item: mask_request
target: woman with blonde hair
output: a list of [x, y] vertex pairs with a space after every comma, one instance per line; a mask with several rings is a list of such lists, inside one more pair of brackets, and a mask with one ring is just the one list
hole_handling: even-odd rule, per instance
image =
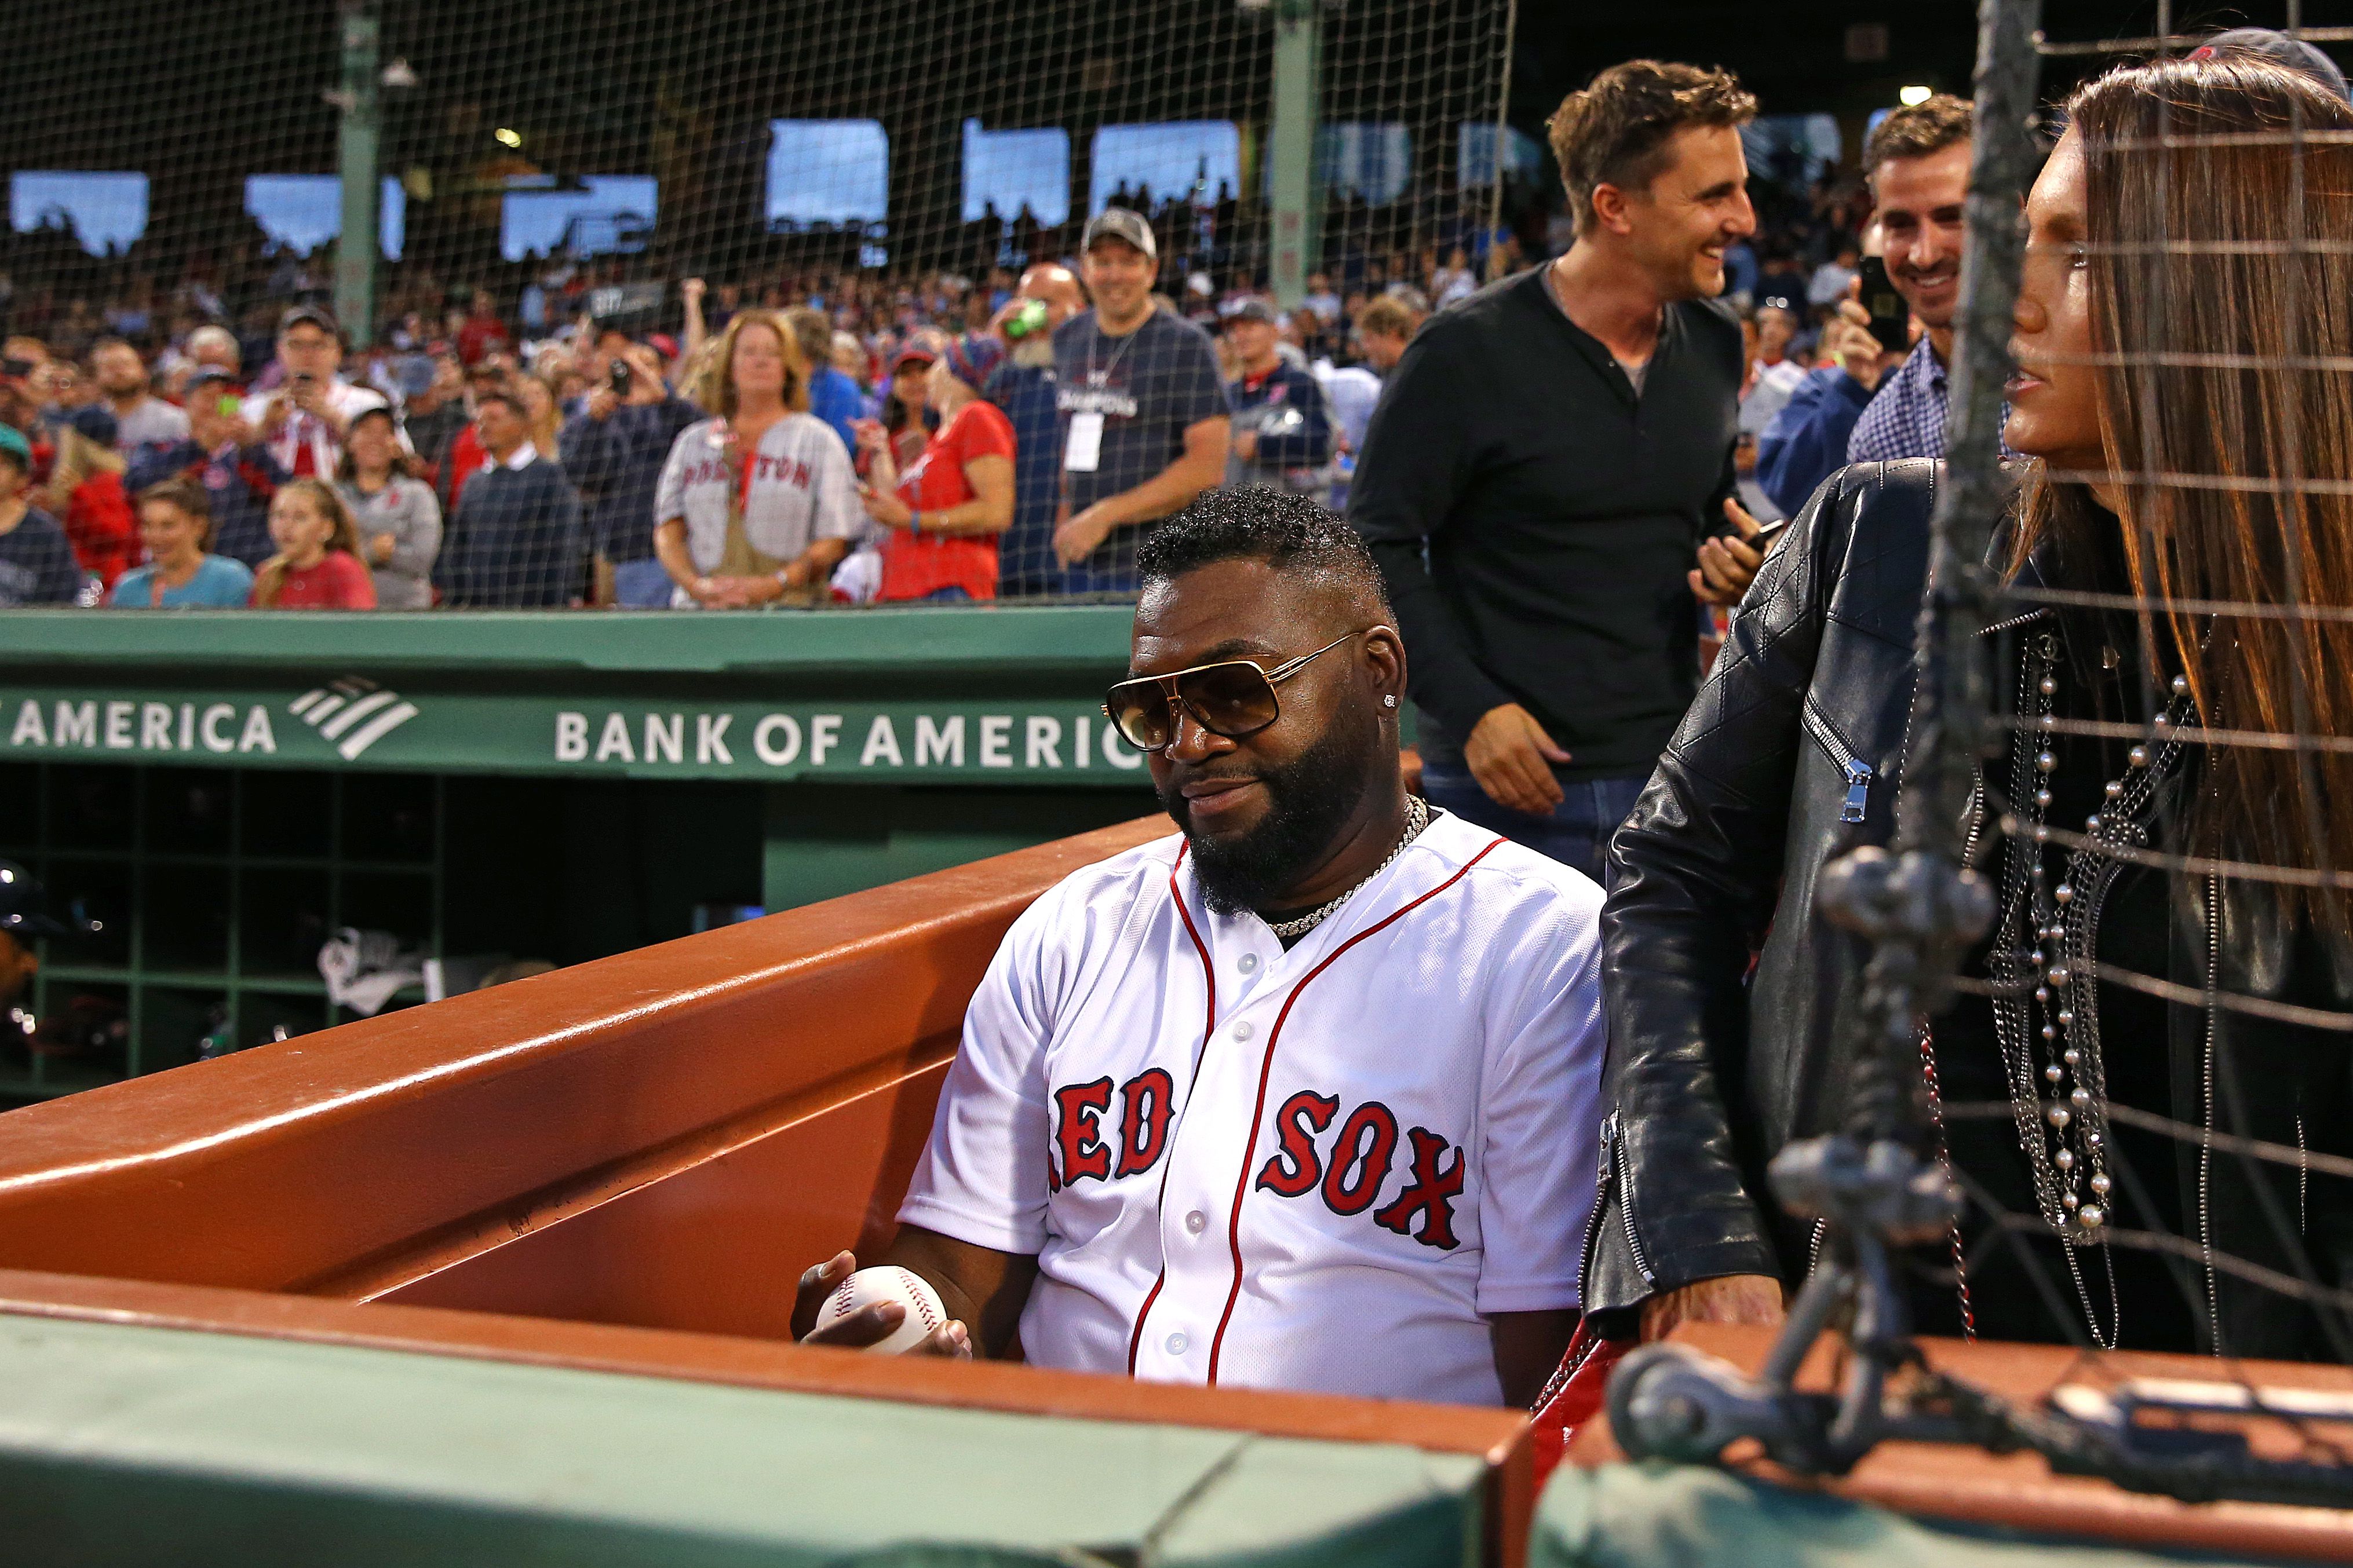
[[[1980, 768], [1969, 834], [1996, 911], [1948, 1011], [1919, 1022], [1917, 1096], [1968, 1205], [1935, 1259], [1905, 1282], [1921, 1331], [2280, 1359], [2348, 1358], [2353, 1330], [2328, 1298], [2353, 1286], [2353, 1182], [2305, 1165], [2307, 1155], [2353, 1156], [2353, 942], [2343, 877], [2353, 862], [2353, 110], [2316, 79], [2266, 61], [2174, 59], [2110, 72], [2073, 95], [2063, 136], [2030, 194], [2005, 441], [2029, 460], [1998, 556], [2008, 584], [1992, 645], [2003, 744]], [[1915, 679], [1914, 640], [1940, 462], [1859, 463], [1825, 480], [1758, 574], [1707, 684], [1613, 847], [1617, 879], [1603, 912], [1609, 1148], [1583, 1292], [1588, 1321], [1662, 1336], [1682, 1321], [1773, 1321], [1809, 1268], [1817, 1235], [1773, 1203], [1764, 1168], [1787, 1144], [1841, 1128], [1857, 1063], [1852, 1006], [1862, 945], [1819, 918], [1814, 898], [1832, 860], [1891, 837]]]
[[807, 413], [809, 372], [795, 333], [777, 313], [754, 308], [737, 312], [707, 351], [692, 395], [714, 416], [681, 432], [662, 469], [655, 507], [657, 554], [674, 584], [673, 607], [747, 608], [785, 601], [813, 603], [825, 594], [831, 572], [867, 529], [849, 455], [835, 432]]
[[360, 555], [361, 542], [352, 512], [332, 486], [314, 478], [299, 478], [279, 488], [269, 506], [269, 527], [277, 552], [256, 572], [250, 602], [251, 607], [286, 609], [375, 609], [377, 602], [372, 578]]

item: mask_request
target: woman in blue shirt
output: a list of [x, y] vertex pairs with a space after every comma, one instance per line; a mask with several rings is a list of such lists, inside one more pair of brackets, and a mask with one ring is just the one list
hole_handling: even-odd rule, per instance
[[109, 603], [118, 608], [237, 608], [245, 606], [254, 581], [251, 570], [235, 559], [206, 552], [213, 532], [207, 492], [202, 484], [185, 477], [163, 481], [140, 492], [137, 501], [140, 531], [149, 563], [124, 574], [116, 584]]

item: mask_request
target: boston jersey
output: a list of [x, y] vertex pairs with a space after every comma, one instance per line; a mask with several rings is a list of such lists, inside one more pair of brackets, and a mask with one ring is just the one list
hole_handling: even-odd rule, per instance
[[1254, 914], [1218, 915], [1206, 907], [1177, 836], [1077, 872], [1016, 921], [978, 989], [901, 1219], [955, 1238], [1040, 1260], [1019, 1331], [1029, 1363], [1157, 1379], [1482, 1404], [1500, 1402], [1487, 1314], [1575, 1308], [1581, 1236], [1594, 1196], [1603, 1035], [1599, 999], [1598, 889], [1581, 874], [1442, 813], [1400, 856], [1288, 952]]

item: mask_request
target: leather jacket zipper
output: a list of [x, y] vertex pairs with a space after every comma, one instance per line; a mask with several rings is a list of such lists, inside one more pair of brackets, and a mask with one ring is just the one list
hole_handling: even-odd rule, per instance
[[1815, 706], [1810, 696], [1801, 708], [1801, 722], [1844, 775], [1847, 787], [1838, 819], [1842, 823], [1860, 823], [1865, 820], [1869, 789], [1875, 773], [1870, 764], [1856, 757]]
[[1655, 1283], [1655, 1275], [1649, 1266], [1639, 1238], [1633, 1213], [1630, 1172], [1626, 1165], [1622, 1140], [1619, 1135], [1619, 1113], [1613, 1110], [1601, 1123], [1599, 1137], [1602, 1148], [1600, 1177], [1601, 1188], [1588, 1220], [1586, 1252], [1589, 1260], [1593, 1248], [1594, 1234], [1612, 1181], [1619, 1186], [1622, 1227], [1632, 1261], [1645, 1286]]

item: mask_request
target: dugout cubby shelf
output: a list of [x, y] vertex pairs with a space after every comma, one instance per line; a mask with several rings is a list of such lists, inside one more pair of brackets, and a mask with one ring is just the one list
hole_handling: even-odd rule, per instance
[[[443, 952], [448, 781], [430, 775], [295, 773], [42, 763], [0, 764], [0, 856], [24, 863], [48, 886], [53, 913], [79, 911], [100, 928], [86, 936], [39, 943], [43, 963], [27, 999], [37, 1019], [121, 1009], [121, 1039], [65, 1056], [35, 1050], [20, 1038], [0, 1039], [0, 1106], [56, 1097], [345, 1022], [357, 1015], [331, 1004], [315, 963], [320, 942], [342, 925], [386, 930], [438, 956]], [[387, 1011], [423, 1001], [419, 987], [397, 992]]]

